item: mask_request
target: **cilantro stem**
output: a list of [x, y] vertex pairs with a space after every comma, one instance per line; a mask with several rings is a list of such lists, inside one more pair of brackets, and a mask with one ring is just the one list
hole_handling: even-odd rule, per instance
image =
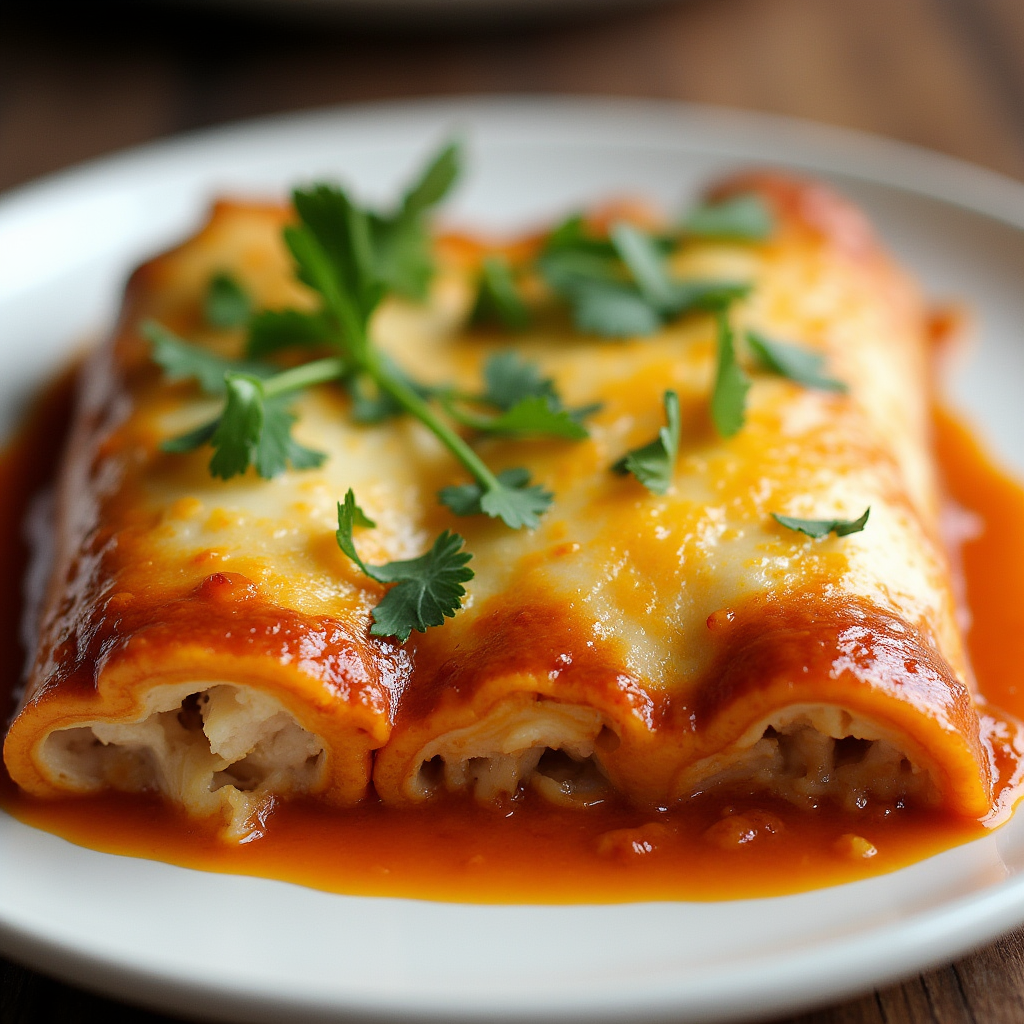
[[339, 379], [348, 373], [350, 365], [347, 360], [337, 357], [330, 357], [313, 361], [281, 372], [263, 381], [263, 393], [266, 398], [271, 398], [282, 394]]
[[[462, 425], [477, 430], [486, 430], [497, 417], [479, 415], [458, 407], [452, 399], [445, 395], [440, 398], [447, 413], [455, 420]], [[477, 400], [476, 396], [467, 396], [464, 400]]]
[[422, 422], [486, 490], [500, 490], [501, 484], [497, 477], [462, 438], [442, 419], [437, 415], [430, 405], [403, 382], [392, 376], [377, 358], [375, 351], [369, 350], [363, 365], [381, 389], [391, 395], [404, 409]]

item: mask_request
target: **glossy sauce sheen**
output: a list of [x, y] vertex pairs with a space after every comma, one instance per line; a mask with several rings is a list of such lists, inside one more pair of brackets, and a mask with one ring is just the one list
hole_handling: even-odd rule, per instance
[[[258, 841], [231, 848], [217, 840], [214, 826], [199, 823], [158, 800], [114, 794], [84, 799], [36, 801], [21, 794], [3, 771], [0, 781], [0, 804], [18, 819], [93, 849], [162, 860], [204, 870], [272, 877], [334, 892], [488, 903], [589, 903], [684, 899], [713, 900], [771, 895], [816, 888], [889, 871], [983, 834], [983, 824], [925, 811], [868, 812], [855, 819], [827, 807], [811, 813], [765, 799], [701, 798], [664, 814], [653, 814], [610, 803], [570, 812], [527, 797], [502, 811], [478, 807], [471, 800], [440, 801], [421, 808], [387, 809], [372, 801], [346, 812], [300, 801], [275, 808], [272, 829]], [[982, 694], [995, 705], [1021, 716], [1024, 708], [1024, 491], [991, 463], [968, 430], [946, 411], [935, 414], [936, 448], [950, 499], [984, 523], [982, 531], [962, 544], [960, 555], [972, 621], [967, 642]], [[68, 418], [70, 383], [64, 379], [40, 402], [26, 429], [0, 462], [4, 495], [0, 559], [6, 580], [21, 578], [28, 560], [20, 527], [32, 499], [52, 473]], [[15, 588], [8, 588], [1, 599], [0, 665], [4, 685], [13, 693], [24, 656], [16, 640], [21, 609]]]

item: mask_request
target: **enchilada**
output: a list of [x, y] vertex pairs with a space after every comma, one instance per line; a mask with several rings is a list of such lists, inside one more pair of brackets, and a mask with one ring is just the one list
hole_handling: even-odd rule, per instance
[[[766, 793], [809, 809], [831, 801], [853, 816], [868, 807], [933, 806], [973, 819], [992, 815], [997, 747], [1014, 747], [1017, 733], [979, 710], [957, 622], [929, 441], [930, 372], [924, 307], [914, 285], [887, 257], [858, 213], [820, 186], [762, 175], [725, 185], [713, 197], [754, 196], [771, 214], [771, 231], [756, 240], [688, 231], [663, 250], [671, 281], [740, 284], [719, 301], [665, 317], [650, 330], [610, 341], [571, 323], [537, 261], [538, 241], [495, 250], [453, 237], [438, 242], [439, 271], [427, 305], [394, 295], [372, 313], [374, 343], [426, 397], [473, 395], [509, 349], [545, 388], [535, 394], [553, 417], [585, 408], [575, 433], [476, 432], [467, 416], [455, 424], [496, 478], [527, 468], [533, 493], [554, 496], [515, 527], [503, 515], [463, 514], [435, 494], [469, 486], [439, 435], [414, 416], [359, 422], [356, 390], [329, 384], [301, 392], [288, 410], [299, 455], [265, 480], [256, 465], [223, 481], [209, 474], [207, 451], [166, 451], [167, 441], [202, 428], [220, 401], [153, 365], [149, 320], [219, 357], [238, 358], [245, 330], [214, 325], [203, 308], [212, 280], [238, 279], [257, 308], [317, 313], [280, 237], [295, 215], [280, 207], [220, 204], [198, 237], [135, 274], [115, 339], [90, 364], [59, 486], [50, 582], [39, 609], [37, 654], [4, 753], [12, 778], [38, 797], [103, 789], [158, 790], [196, 816], [216, 816], [233, 842], [260, 836], [277, 801], [307, 795], [344, 808], [373, 797], [399, 808], [455, 791], [501, 806], [529, 791], [554, 804], [580, 808], [616, 796], [653, 811], [707, 792]], [[364, 570], [423, 559], [432, 537], [457, 532], [472, 560], [457, 606], [391, 635], [378, 628], [390, 578]], [[512, 272], [531, 315], [513, 332], [475, 319], [482, 261], [497, 255]], [[668, 393], [675, 396], [676, 435], [662, 492], [612, 468], [653, 442], [670, 418]], [[727, 342], [746, 382], [740, 426], [723, 430], [714, 407]], [[814, 354], [830, 374], [811, 387], [764, 360], [764, 352]], [[338, 502], [351, 490], [359, 509], [339, 549]], [[613, 212], [588, 226], [597, 240], [625, 222]], [[304, 365], [286, 348], [277, 370]]]

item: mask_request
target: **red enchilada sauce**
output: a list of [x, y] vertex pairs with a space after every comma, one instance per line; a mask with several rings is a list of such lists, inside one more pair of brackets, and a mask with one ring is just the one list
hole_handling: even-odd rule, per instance
[[[855, 818], [827, 806], [809, 812], [769, 798], [704, 797], [658, 815], [610, 802], [569, 812], [528, 797], [516, 803], [513, 812], [482, 808], [469, 799], [443, 799], [423, 808], [391, 810], [370, 799], [356, 809], [340, 813], [312, 802], [294, 801], [276, 807], [265, 837], [236, 847], [218, 841], [214, 824], [195, 821], [158, 798], [110, 793], [95, 797], [40, 802], [22, 794], [0, 766], [0, 805], [19, 820], [96, 850], [162, 860], [198, 869], [275, 878], [335, 892], [469, 902], [562, 903], [687, 899], [710, 900], [773, 895], [822, 887], [890, 871], [984, 834], [983, 824], [921, 809], [867, 811]], [[1024, 715], [1024, 490], [991, 462], [967, 428], [945, 410], [935, 412], [936, 448], [950, 498], [979, 525], [958, 549], [971, 620], [967, 641], [982, 695], [994, 705]], [[21, 528], [32, 500], [52, 475], [69, 421], [71, 375], [50, 389], [0, 463], [0, 485], [6, 500], [0, 508], [0, 569], [8, 585], [0, 595], [0, 688], [5, 716], [11, 709], [24, 655], [19, 643], [20, 586], [29, 559]]]

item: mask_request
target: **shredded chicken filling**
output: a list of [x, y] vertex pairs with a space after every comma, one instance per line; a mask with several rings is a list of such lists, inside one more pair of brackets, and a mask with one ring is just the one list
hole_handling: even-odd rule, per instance
[[722, 786], [753, 792], [766, 792], [800, 806], [814, 806], [826, 800], [852, 813], [873, 804], [933, 806], [940, 801], [940, 792], [930, 772], [910, 759], [894, 738], [872, 723], [865, 722], [838, 708], [789, 709], [751, 731], [731, 749], [705, 760], [687, 770], [681, 778], [677, 792], [682, 797]]
[[608, 784], [594, 756], [602, 742], [615, 742], [614, 736], [604, 726], [601, 714], [593, 708], [556, 702], [528, 694], [518, 694], [502, 702], [477, 723], [440, 735], [421, 750], [416, 761], [420, 765], [407, 784], [407, 793], [412, 799], [423, 800], [443, 788], [451, 792], [471, 791], [478, 802], [488, 804], [504, 802], [529, 786], [550, 802], [562, 806], [585, 806], [607, 797]]
[[276, 797], [316, 791], [322, 781], [325, 757], [323, 740], [304, 729], [276, 698], [247, 687], [196, 683], [155, 688], [149, 693], [145, 716], [134, 722], [96, 722], [50, 733], [43, 745], [40, 757], [54, 782], [63, 788], [87, 792], [108, 788], [130, 792], [159, 791], [195, 816], [222, 815], [226, 821], [223, 837], [241, 843], [258, 832]]

